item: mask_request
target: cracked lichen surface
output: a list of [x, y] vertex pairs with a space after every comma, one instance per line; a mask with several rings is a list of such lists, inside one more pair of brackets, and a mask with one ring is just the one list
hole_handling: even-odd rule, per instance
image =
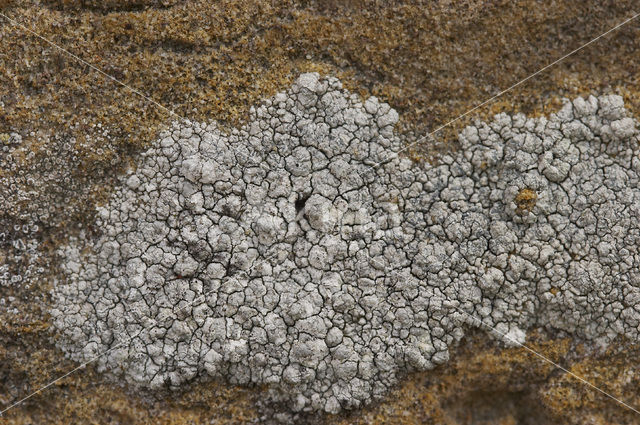
[[640, 211], [638, 133], [619, 96], [578, 98], [548, 118], [499, 115], [490, 123], [477, 122], [460, 133], [461, 153], [441, 157], [438, 166], [418, 165], [399, 154], [404, 140], [393, 131], [398, 113], [373, 97], [365, 101], [343, 90], [338, 80], [304, 73], [291, 88], [252, 110], [248, 124], [227, 134], [212, 124], [182, 122], [165, 131], [144, 155], [137, 169], [126, 176], [108, 204], [99, 208], [97, 226], [103, 234], [95, 241], [76, 241], [62, 251], [68, 280], [56, 286], [51, 314], [60, 334], [59, 345], [73, 360], [88, 360], [109, 349], [97, 362], [99, 369], [125, 377], [130, 384], [151, 388], [177, 388], [198, 379], [222, 378], [233, 384], [268, 384], [272, 402], [286, 402], [290, 410], [339, 412], [382, 398], [403, 372], [430, 369], [448, 360], [450, 347], [481, 319], [506, 343], [523, 342], [529, 328], [542, 327], [605, 343], [620, 335], [637, 340], [640, 317], [638, 310]]

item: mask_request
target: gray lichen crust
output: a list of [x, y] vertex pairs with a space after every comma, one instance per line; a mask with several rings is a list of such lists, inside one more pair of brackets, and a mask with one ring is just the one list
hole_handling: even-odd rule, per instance
[[100, 368], [125, 377], [130, 383], [148, 388], [175, 387], [208, 376], [239, 384], [268, 384], [274, 401], [286, 401], [293, 411], [325, 411], [333, 413], [360, 406], [383, 396], [401, 372], [429, 369], [448, 360], [448, 348], [476, 323], [464, 311], [496, 329], [505, 342], [524, 341], [528, 327], [545, 327], [607, 342], [620, 333], [637, 341], [640, 322], [640, 162], [636, 122], [627, 116], [620, 96], [579, 98], [546, 120], [498, 114], [493, 122], [467, 127], [460, 135], [461, 153], [441, 158], [438, 166], [420, 166], [398, 155], [403, 140], [392, 131], [398, 114], [372, 97], [364, 102], [343, 90], [338, 80], [304, 73], [292, 87], [252, 111], [249, 123], [227, 135], [213, 125], [176, 123], [145, 153], [137, 170], [126, 177], [109, 204], [99, 209], [98, 227], [104, 232], [95, 242], [77, 242], [63, 251], [68, 281], [55, 287], [52, 314], [60, 346], [73, 360], [87, 360], [109, 349], [97, 362]]

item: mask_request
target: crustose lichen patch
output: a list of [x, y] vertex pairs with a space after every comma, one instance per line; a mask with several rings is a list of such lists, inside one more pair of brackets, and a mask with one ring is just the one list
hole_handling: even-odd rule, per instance
[[[437, 166], [417, 165], [398, 154], [403, 139], [392, 131], [399, 115], [374, 97], [364, 101], [342, 89], [337, 79], [304, 73], [291, 88], [252, 110], [248, 124], [227, 134], [211, 124], [181, 122], [162, 134], [97, 215], [102, 235], [96, 241], [76, 241], [62, 252], [68, 279], [55, 287], [52, 311], [60, 348], [73, 359], [84, 360], [115, 347], [97, 361], [99, 368], [123, 377], [131, 384], [149, 388], [178, 388], [188, 382], [213, 376], [237, 384], [268, 384], [272, 401], [285, 403], [293, 411], [338, 411], [355, 408], [382, 397], [404, 371], [429, 369], [448, 360], [449, 347], [477, 323], [457, 310], [464, 310], [516, 341], [524, 341], [529, 327], [546, 327], [605, 342], [620, 334], [638, 338], [640, 286], [640, 163], [636, 122], [627, 116], [620, 96], [576, 99], [548, 118], [499, 115], [490, 123], [477, 123], [460, 133], [461, 153], [443, 156]], [[80, 253], [87, 243], [91, 249], [87, 256]]]

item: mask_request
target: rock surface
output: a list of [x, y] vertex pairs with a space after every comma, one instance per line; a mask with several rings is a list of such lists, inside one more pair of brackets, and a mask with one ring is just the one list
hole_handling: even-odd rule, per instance
[[[214, 117], [229, 127], [244, 123], [249, 106], [287, 86], [300, 72], [313, 71], [340, 76], [346, 87], [366, 97], [374, 94], [400, 111], [399, 128], [410, 137], [441, 125], [625, 19], [636, 6], [635, 1], [562, 1], [547, 5], [535, 1], [392, 3], [381, 6], [368, 2], [242, 2], [90, 0], [5, 0], [0, 11], [186, 117], [203, 122]], [[81, 232], [94, 238], [94, 208], [109, 199], [117, 176], [134, 162], [170, 117], [157, 108], [2, 18], [0, 56], [0, 197], [0, 266], [9, 286], [0, 287], [0, 405], [5, 406], [76, 367], [49, 343], [51, 323], [46, 313], [51, 282], [62, 277], [54, 252]], [[407, 376], [385, 402], [344, 418], [347, 423], [513, 423], [529, 417], [543, 423], [637, 423], [636, 416], [518, 348], [497, 348], [480, 334], [467, 336], [446, 367]], [[252, 399], [262, 399], [260, 389], [248, 390], [212, 382], [192, 385], [187, 391], [149, 399], [135, 391], [124, 390], [87, 367], [8, 412], [2, 420], [8, 423], [211, 423], [256, 423]], [[637, 114], [640, 96], [637, 61], [630, 60], [638, 49], [639, 27], [629, 24], [525, 83], [471, 116], [489, 117], [499, 111], [522, 111], [533, 116], [557, 111], [560, 97], [607, 93], [623, 94], [627, 106]], [[529, 340], [536, 350], [633, 405], [639, 405], [636, 345], [619, 339], [604, 352], [595, 352], [575, 340], [566, 340], [546, 331]], [[458, 149], [453, 136], [462, 126], [411, 149], [407, 155], [420, 161], [436, 152]]]

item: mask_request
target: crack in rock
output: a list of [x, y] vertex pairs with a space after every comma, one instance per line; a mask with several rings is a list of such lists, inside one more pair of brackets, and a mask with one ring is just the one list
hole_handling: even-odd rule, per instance
[[103, 232], [97, 240], [77, 240], [62, 250], [67, 281], [56, 286], [51, 314], [59, 334], [58, 345], [72, 360], [87, 360], [125, 341], [97, 360], [98, 367], [141, 387], [176, 389], [197, 379], [222, 378], [231, 384], [268, 384], [270, 401], [283, 402], [291, 412], [337, 412], [358, 407], [383, 397], [403, 372], [430, 369], [449, 360], [449, 348], [477, 323], [457, 309], [484, 320], [506, 344], [525, 341], [527, 328], [544, 327], [606, 344], [619, 334], [637, 341], [640, 322], [640, 180], [639, 133], [620, 96], [578, 98], [547, 118], [499, 115], [490, 123], [479, 122], [460, 133], [461, 152], [441, 157], [438, 165], [418, 165], [398, 154], [404, 139], [393, 132], [399, 114], [373, 97], [365, 101], [343, 90], [338, 80], [304, 73], [291, 88], [251, 110], [249, 123], [226, 134], [213, 124], [181, 123], [162, 133], [105, 206], [99, 208], [97, 225]]

